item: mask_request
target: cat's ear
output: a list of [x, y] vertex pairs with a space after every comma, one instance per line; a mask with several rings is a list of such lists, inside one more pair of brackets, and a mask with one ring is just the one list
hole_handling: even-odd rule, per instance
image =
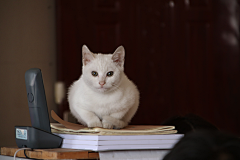
[[125, 54], [125, 50], [123, 46], [119, 46], [115, 51], [112, 56], [112, 58], [113, 62], [114, 62], [121, 67], [123, 67], [124, 63]]
[[94, 55], [93, 54], [88, 48], [86, 45], [83, 45], [82, 50], [82, 60], [84, 67], [86, 65], [94, 59]]

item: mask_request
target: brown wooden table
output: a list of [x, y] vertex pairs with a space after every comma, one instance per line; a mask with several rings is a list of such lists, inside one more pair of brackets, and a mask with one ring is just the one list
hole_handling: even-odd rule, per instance
[[[26, 150], [26, 154], [29, 158], [38, 159], [99, 159], [99, 153], [97, 152], [83, 150], [69, 149], [58, 148], [56, 149], [35, 149], [31, 151], [32, 150]], [[14, 147], [2, 147], [1, 150], [1, 155], [10, 156], [14, 156], [15, 152], [20, 148]], [[18, 152], [16, 156], [19, 157], [26, 158], [24, 154], [24, 150], [22, 150]]]

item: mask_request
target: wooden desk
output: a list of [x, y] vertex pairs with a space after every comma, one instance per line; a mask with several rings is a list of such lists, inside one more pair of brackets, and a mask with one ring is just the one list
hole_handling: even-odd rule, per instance
[[[26, 150], [26, 154], [29, 158], [38, 159], [99, 159], [99, 155], [98, 152], [88, 151], [83, 150], [67, 149], [57, 148], [59, 149], [36, 149], [32, 151], [28, 150]], [[1, 150], [1, 155], [10, 156], [14, 156], [14, 153], [20, 148], [14, 147], [2, 147]], [[17, 157], [20, 157], [25, 158], [24, 151], [22, 150], [17, 153]]]

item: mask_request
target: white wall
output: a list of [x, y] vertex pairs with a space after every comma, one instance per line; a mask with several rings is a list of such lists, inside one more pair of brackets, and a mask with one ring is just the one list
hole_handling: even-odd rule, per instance
[[41, 69], [42, 71], [43, 78], [49, 111], [51, 109], [56, 110], [56, 106], [54, 100], [53, 89], [56, 78], [56, 59], [55, 61], [56, 51], [55, 24], [55, 0], [0, 0], [0, 87], [0, 147], [7, 146], [16, 146], [15, 140], [14, 127], [16, 125], [30, 126], [31, 125], [27, 101], [24, 75], [26, 70], [36, 67]]

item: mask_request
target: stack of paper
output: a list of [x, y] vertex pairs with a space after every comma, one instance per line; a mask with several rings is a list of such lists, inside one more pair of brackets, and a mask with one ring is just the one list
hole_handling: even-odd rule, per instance
[[115, 129], [95, 128], [88, 128], [85, 126], [78, 124], [71, 123], [63, 120], [52, 110], [51, 113], [52, 118], [58, 122], [60, 123], [53, 123], [51, 124], [52, 132], [56, 133], [75, 134], [87, 134], [92, 133], [100, 135], [144, 135], [163, 134], [172, 134], [177, 133], [177, 130], [173, 130], [176, 128], [173, 126], [153, 125], [129, 125], [122, 129]]
[[97, 135], [143, 135], [168, 134], [172, 134], [177, 132], [177, 131], [173, 129], [176, 127], [172, 126], [165, 126], [141, 125], [129, 125], [122, 129], [115, 129], [95, 128], [88, 128], [82, 125], [78, 125], [79, 128], [77, 129], [72, 129], [72, 128], [68, 126], [68, 128], [63, 125], [64, 124], [55, 123], [51, 123], [51, 128], [53, 133], [75, 134], [86, 135], [92, 134]]
[[81, 149], [97, 151], [114, 150], [119, 150], [142, 149], [171, 149], [178, 141], [184, 135], [178, 134], [174, 134], [178, 132], [174, 128], [174, 126], [170, 126], [136, 125], [129, 125], [123, 129], [115, 130], [117, 129], [94, 128], [88, 128], [82, 125], [72, 123], [64, 121], [56, 115], [56, 113], [52, 111], [51, 114], [53, 119], [60, 123], [51, 123], [52, 132], [58, 135], [63, 138], [62, 148]]
[[178, 141], [183, 135], [178, 134], [164, 135], [126, 135], [120, 136], [94, 135], [81, 135], [61, 134], [56, 134], [63, 138], [63, 141], [62, 148], [80, 149], [87, 150], [99, 151], [114, 150], [124, 150], [143, 149], [171, 149]]

